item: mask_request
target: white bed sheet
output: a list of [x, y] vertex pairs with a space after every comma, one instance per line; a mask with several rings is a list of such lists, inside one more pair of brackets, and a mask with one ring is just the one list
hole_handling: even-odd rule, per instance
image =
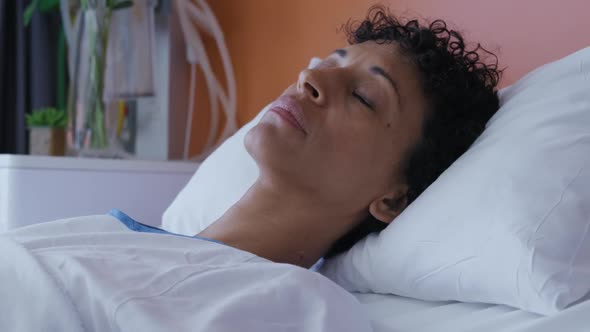
[[248, 252], [202, 239], [130, 231], [137, 225], [128, 220], [128, 227], [118, 220], [126, 216], [95, 215], [42, 223], [0, 233], [0, 332], [57, 331], [136, 331], [147, 332], [166, 331], [257, 332], [296, 331], [359, 332], [370, 331], [370, 324], [360, 305], [349, 293], [321, 275], [289, 264], [277, 264]]
[[590, 332], [590, 296], [586, 296], [585, 300], [553, 316], [542, 316], [501, 305], [479, 304], [452, 302], [436, 302], [424, 301], [391, 295], [369, 294], [353, 294], [361, 302], [371, 320], [374, 332], [469, 332], [473, 331], [484, 332]]

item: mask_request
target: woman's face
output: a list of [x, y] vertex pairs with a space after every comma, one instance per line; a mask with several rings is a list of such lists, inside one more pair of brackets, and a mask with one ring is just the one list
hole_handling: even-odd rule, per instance
[[419, 85], [417, 68], [398, 52], [397, 44], [378, 44], [374, 42], [366, 42], [337, 50], [312, 68], [303, 70], [299, 75], [297, 82], [286, 89], [260, 121], [246, 136], [245, 143], [247, 149], [259, 166], [261, 179], [284, 185], [339, 208], [348, 208], [357, 212], [366, 211], [371, 202], [388, 191], [396, 190], [404, 186], [402, 167], [409, 149], [419, 142], [425, 110], [425, 101]]

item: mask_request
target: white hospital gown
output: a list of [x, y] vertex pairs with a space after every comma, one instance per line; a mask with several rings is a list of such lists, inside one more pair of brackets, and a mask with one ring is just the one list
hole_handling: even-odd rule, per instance
[[365, 313], [354, 297], [320, 274], [291, 265], [274, 263], [249, 253], [225, 245], [189, 237], [133, 232], [110, 214], [69, 219], [35, 225], [0, 234], [0, 331], [16, 330], [123, 331], [371, 331], [370, 324]]

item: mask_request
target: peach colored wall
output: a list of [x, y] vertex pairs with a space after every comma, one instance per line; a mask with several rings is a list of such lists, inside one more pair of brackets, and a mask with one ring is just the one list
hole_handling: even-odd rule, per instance
[[[276, 97], [290, 84], [296, 80], [298, 72], [306, 65], [312, 56], [324, 56], [335, 48], [345, 45], [345, 35], [338, 29], [350, 18], [363, 18], [369, 6], [376, 2], [371, 0], [211, 0], [210, 4], [213, 8], [224, 31], [235, 69], [238, 92], [238, 124], [243, 125], [265, 105]], [[468, 41], [478, 41], [498, 54], [501, 67], [507, 67], [501, 86], [508, 85], [537, 66], [558, 58], [590, 44], [590, 0], [584, 0], [413, 0], [390, 0], [379, 2], [389, 6], [392, 11], [407, 17], [420, 17], [428, 19], [443, 18], [463, 32]], [[199, 144], [192, 144], [197, 148]]]
[[439, 17], [447, 19], [466, 33], [470, 40], [476, 40], [497, 50], [501, 66], [507, 67], [502, 85], [509, 85], [531, 70], [543, 64], [564, 56], [574, 51], [590, 45], [590, 1], [586, 0], [495, 0], [491, 1], [471, 0], [394, 0], [397, 8], [408, 8], [413, 12], [421, 13], [425, 17]]

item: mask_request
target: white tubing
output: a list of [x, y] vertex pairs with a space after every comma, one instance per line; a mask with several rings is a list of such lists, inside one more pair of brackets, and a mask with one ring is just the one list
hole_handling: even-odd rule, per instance
[[221, 138], [221, 142], [232, 135], [237, 129], [236, 113], [237, 105], [237, 95], [234, 74], [230, 56], [227, 48], [222, 30], [213, 12], [206, 2], [205, 0], [198, 0], [207, 12], [210, 20], [210, 23], [213, 27], [213, 31], [217, 46], [220, 51], [220, 53], [226, 76], [228, 95], [229, 99], [228, 102], [229, 106], [225, 108], [226, 121], [226, 125]]
[[185, 128], [185, 136], [183, 156], [184, 161], [189, 159], [189, 152], [191, 137], [193, 118], [193, 113], [194, 109], [196, 77], [196, 65], [191, 63], [191, 70], [189, 92], [189, 103], [187, 111], [187, 115], [188, 119]]
[[[214, 83], [215, 77], [211, 67], [207, 53], [199, 33], [191, 35], [192, 39], [193, 50], [197, 59], [200, 59], [197, 63], [201, 68], [204, 74], [207, 86], [211, 109], [211, 115], [209, 132], [204, 149], [206, 150], [215, 146], [215, 141], [219, 126], [218, 97], [218, 92]], [[201, 159], [201, 154], [197, 157]]]
[[[199, 5], [189, 0], [176, 0], [176, 5], [187, 48], [187, 61], [194, 65], [200, 66], [204, 74], [211, 106], [211, 118], [209, 134], [203, 152], [189, 159], [202, 160], [222, 142], [237, 130], [236, 112], [237, 96], [233, 69], [222, 31], [213, 12], [205, 0], [196, 0]], [[227, 94], [213, 72], [204, 44], [194, 23], [203, 31], [213, 36], [220, 54], [227, 83]], [[220, 105], [224, 113], [226, 121], [222, 132], [218, 140], [219, 112]], [[188, 148], [191, 136], [188, 128], [185, 135], [185, 151], [184, 158], [188, 160]], [[194, 105], [195, 94], [191, 92], [189, 104]], [[188, 115], [191, 120], [194, 107], [188, 110]], [[187, 129], [193, 122], [189, 121]]]

